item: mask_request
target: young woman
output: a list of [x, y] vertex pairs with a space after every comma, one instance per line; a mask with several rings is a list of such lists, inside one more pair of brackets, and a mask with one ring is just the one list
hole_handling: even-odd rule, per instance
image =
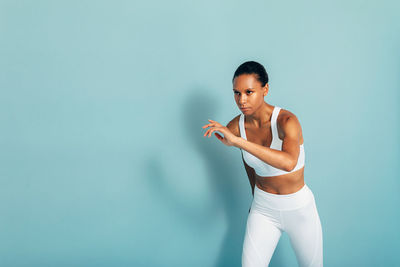
[[305, 159], [304, 144], [300, 122], [295, 115], [289, 111], [269, 104], [264, 101], [264, 97], [268, 94], [269, 89], [267, 72], [261, 64], [253, 61], [249, 61], [240, 65], [235, 72], [232, 80], [235, 100], [242, 113], [231, 120], [226, 127], [215, 121], [211, 120], [202, 128], [208, 128], [204, 135], [210, 137], [212, 133], [225, 145], [238, 147], [241, 151], [243, 163], [250, 182], [253, 198], [247, 221], [242, 254], [242, 267], [268, 266], [277, 244], [283, 232], [287, 233], [296, 256], [300, 267], [323, 266], [323, 240], [321, 224], [313, 193], [304, 181], [304, 167]]

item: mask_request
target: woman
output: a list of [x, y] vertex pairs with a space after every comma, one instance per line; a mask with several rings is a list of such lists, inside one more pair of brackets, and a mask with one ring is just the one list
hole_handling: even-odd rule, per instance
[[212, 133], [225, 145], [238, 147], [242, 153], [242, 158], [251, 186], [253, 198], [247, 221], [242, 254], [242, 267], [268, 266], [277, 244], [283, 232], [287, 233], [300, 266], [323, 266], [323, 241], [321, 224], [313, 193], [304, 181], [304, 165], [305, 159], [304, 146], [301, 126], [296, 116], [289, 111], [269, 104], [264, 101], [264, 97], [268, 94], [269, 89], [267, 72], [261, 64], [253, 61], [249, 61], [240, 65], [234, 74], [232, 82], [235, 100], [242, 113], [231, 120], [226, 127], [212, 120], [202, 128], [208, 128], [204, 135], [210, 137]]

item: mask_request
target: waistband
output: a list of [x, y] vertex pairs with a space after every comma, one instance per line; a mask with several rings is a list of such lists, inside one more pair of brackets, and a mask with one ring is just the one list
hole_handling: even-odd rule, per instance
[[305, 184], [300, 190], [290, 194], [275, 194], [267, 192], [259, 188], [256, 184], [254, 188], [254, 193], [253, 204], [255, 208], [261, 208], [266, 207], [271, 209], [280, 210], [288, 210], [297, 209], [302, 207], [306, 205], [311, 200], [315, 198], [310, 188]]

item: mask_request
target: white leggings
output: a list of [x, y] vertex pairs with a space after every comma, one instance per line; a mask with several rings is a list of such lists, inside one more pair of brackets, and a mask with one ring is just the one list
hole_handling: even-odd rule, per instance
[[281, 195], [269, 193], [260, 189], [255, 185], [254, 192], [254, 196], [247, 222], [242, 254], [242, 267], [267, 267], [283, 231], [288, 234], [293, 249], [300, 267], [318, 267], [323, 266], [323, 241], [321, 224], [313, 193], [306, 184], [300, 190], [294, 193]]

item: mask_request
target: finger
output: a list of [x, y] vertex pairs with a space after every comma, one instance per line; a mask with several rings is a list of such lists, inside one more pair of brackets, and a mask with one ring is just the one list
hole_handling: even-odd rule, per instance
[[209, 131], [213, 129], [214, 128], [211, 128], [207, 129], [207, 130], [203, 136], [206, 136], [209, 132]]
[[209, 121], [213, 122], [210, 124], [217, 126], [223, 126], [221, 124], [215, 121], [211, 120]]
[[214, 124], [210, 123], [205, 125], [201, 128], [205, 128], [210, 126]]
[[213, 127], [213, 128], [209, 133], [209, 138], [211, 136], [212, 132], [217, 131], [215, 130], [219, 130], [215, 127]]
[[220, 123], [212, 120], [208, 120], [211, 121], [213, 123], [220, 125]]

